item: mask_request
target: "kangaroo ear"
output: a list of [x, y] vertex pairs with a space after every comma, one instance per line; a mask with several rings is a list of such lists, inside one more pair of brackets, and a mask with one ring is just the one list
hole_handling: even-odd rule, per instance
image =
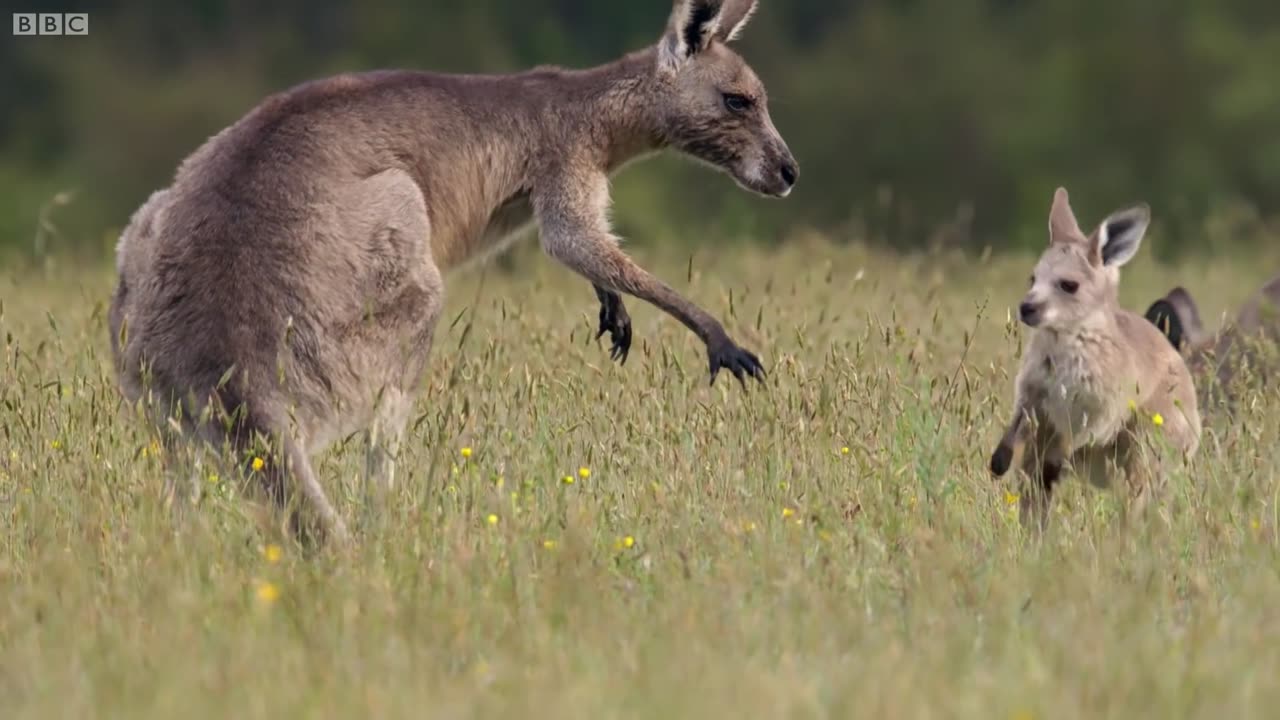
[[[720, 31], [724, 6], [740, 4], [735, 0], [676, 0], [666, 32], [659, 44], [660, 63], [664, 69], [675, 70], [689, 58], [706, 49]], [[746, 18], [740, 18], [744, 23]]]
[[1105, 220], [1093, 234], [1091, 258], [1098, 265], [1117, 268], [1127, 263], [1137, 252], [1150, 222], [1150, 208], [1143, 204], [1114, 213]]
[[1050, 212], [1049, 221], [1050, 244], [1061, 242], [1079, 242], [1084, 238], [1070, 204], [1068, 193], [1065, 188], [1060, 187], [1055, 191]]
[[720, 16], [719, 25], [716, 34], [717, 39], [726, 43], [731, 42], [737, 39], [758, 8], [758, 0], [725, 0]]
[[1198, 345], [1203, 339], [1203, 328], [1197, 306], [1188, 292], [1183, 287], [1176, 287], [1163, 298], [1153, 303], [1144, 316], [1161, 331], [1175, 348], [1181, 351], [1192, 345]]
[[1173, 305], [1166, 299], [1161, 299], [1152, 304], [1145, 313], [1145, 318], [1155, 326], [1168, 340], [1176, 350], [1181, 351], [1186, 347], [1187, 340], [1182, 323]]

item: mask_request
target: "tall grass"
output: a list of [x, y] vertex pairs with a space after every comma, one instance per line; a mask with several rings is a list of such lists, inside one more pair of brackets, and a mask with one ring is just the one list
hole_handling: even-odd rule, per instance
[[[751, 251], [654, 260], [656, 270], [724, 320], [734, 337], [766, 358], [769, 380], [744, 392], [728, 376], [708, 387], [704, 351], [680, 325], [631, 300], [637, 341], [627, 366], [615, 367], [594, 337], [595, 300], [588, 284], [538, 258], [514, 276], [470, 271], [450, 278], [450, 304], [406, 445], [394, 501], [383, 515], [362, 512], [362, 450], [356, 438], [325, 456], [317, 471], [359, 536], [353, 555], [307, 554], [264, 523], [226, 477], [203, 477], [200, 502], [180, 514], [162, 503], [163, 462], [145, 429], [123, 411], [109, 368], [104, 305], [113, 279], [107, 269], [59, 268], [0, 276], [0, 715], [7, 717], [958, 717], [997, 718], [1270, 717], [1280, 704], [1280, 550], [1277, 483], [1280, 431], [1275, 393], [1251, 396], [1238, 422], [1210, 416], [1201, 452], [1147, 520], [1121, 530], [1119, 497], [1068, 482], [1057, 500], [1051, 533], [1039, 540], [1021, 530], [1011, 500], [1018, 487], [989, 477], [985, 464], [1008, 409], [1023, 334], [1007, 313], [1023, 292], [1030, 257], [886, 256], [804, 238], [773, 254]], [[1139, 310], [1175, 282], [1189, 285], [1213, 316], [1243, 300], [1278, 264], [1274, 256], [1168, 268], [1140, 256], [1124, 279], [1123, 302]]]

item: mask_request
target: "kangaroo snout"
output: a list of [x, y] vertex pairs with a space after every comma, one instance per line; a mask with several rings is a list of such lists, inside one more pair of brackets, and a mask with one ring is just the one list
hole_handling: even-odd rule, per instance
[[1019, 307], [1019, 316], [1022, 322], [1028, 326], [1033, 328], [1039, 325], [1043, 318], [1043, 304], [1029, 301], [1023, 301]]
[[778, 169], [778, 174], [782, 179], [782, 188], [781, 197], [785, 197], [791, 194], [791, 188], [796, 187], [796, 182], [800, 177], [800, 169], [796, 168], [795, 161], [782, 160], [782, 168]]
[[798, 167], [793, 159], [783, 159], [779, 172], [786, 189], [783, 194], [789, 193], [796, 183], [798, 179], [799, 173]]
[[764, 180], [764, 194], [780, 198], [784, 198], [788, 196], [799, 179], [799, 170], [798, 163], [785, 144], [778, 137], [777, 144], [766, 153], [759, 174]]

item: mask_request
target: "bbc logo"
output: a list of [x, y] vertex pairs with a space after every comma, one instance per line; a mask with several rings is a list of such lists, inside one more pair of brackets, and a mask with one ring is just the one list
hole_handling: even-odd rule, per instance
[[13, 36], [55, 35], [81, 36], [88, 35], [89, 20], [88, 13], [13, 13]]

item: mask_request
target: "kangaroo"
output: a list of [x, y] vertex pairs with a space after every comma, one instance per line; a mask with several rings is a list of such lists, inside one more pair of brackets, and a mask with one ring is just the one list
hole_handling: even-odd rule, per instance
[[1144, 505], [1160, 474], [1140, 442], [1147, 429], [1158, 425], [1170, 444], [1188, 458], [1197, 450], [1201, 427], [1193, 384], [1186, 364], [1155, 327], [1141, 317], [1118, 306], [1119, 268], [1135, 256], [1150, 221], [1149, 207], [1141, 205], [1111, 214], [1087, 238], [1080, 229], [1064, 188], [1055, 191], [1049, 219], [1049, 245], [1035, 267], [1030, 289], [1019, 307], [1020, 320], [1033, 331], [1017, 377], [1014, 414], [990, 460], [991, 472], [1003, 477], [1028, 441], [1031, 445], [1020, 461], [1028, 484], [1019, 501], [1023, 523], [1046, 524], [1052, 493], [1065, 463], [1094, 484], [1105, 488], [1121, 470]]
[[658, 43], [587, 71], [546, 68], [498, 76], [389, 71], [346, 74], [303, 84], [268, 98], [240, 120], [211, 138], [180, 165], [171, 186], [156, 193], [136, 212], [117, 247], [118, 282], [108, 311], [113, 351], [124, 395], [132, 400], [151, 397], [160, 426], [188, 430], [211, 443], [228, 443], [242, 458], [266, 437], [278, 451], [252, 461], [252, 475], [283, 512], [287, 498], [301, 498], [301, 508], [288, 511], [291, 524], [304, 512], [318, 535], [346, 541], [350, 534], [315, 477], [310, 460], [336, 439], [362, 431], [367, 441], [370, 483], [383, 491], [393, 485], [399, 443], [424, 370], [444, 298], [443, 273], [504, 244], [536, 221], [544, 252], [590, 281], [600, 301], [600, 333], [610, 332], [613, 358], [625, 361], [632, 331], [620, 293], [642, 298], [679, 320], [706, 344], [711, 383], [723, 368], [738, 378], [764, 378], [760, 360], [732, 340], [719, 321], [632, 261], [621, 249], [608, 220], [610, 175], [632, 160], [670, 147], [727, 173], [744, 189], [768, 197], [787, 197], [798, 179], [798, 165], [770, 118], [765, 87], [744, 60], [730, 48], [756, 9], [756, 0], [679, 0]]
[[1212, 334], [1205, 331], [1197, 305], [1189, 292], [1184, 287], [1176, 287], [1148, 308], [1145, 317], [1162, 331], [1171, 344], [1183, 354], [1194, 376], [1202, 380], [1201, 403], [1205, 405], [1219, 401], [1233, 402], [1236, 396], [1233, 391], [1235, 378], [1247, 367], [1264, 384], [1277, 370], [1276, 358], [1263, 357], [1263, 344], [1280, 345], [1280, 276], [1270, 281], [1242, 307], [1234, 320]]

